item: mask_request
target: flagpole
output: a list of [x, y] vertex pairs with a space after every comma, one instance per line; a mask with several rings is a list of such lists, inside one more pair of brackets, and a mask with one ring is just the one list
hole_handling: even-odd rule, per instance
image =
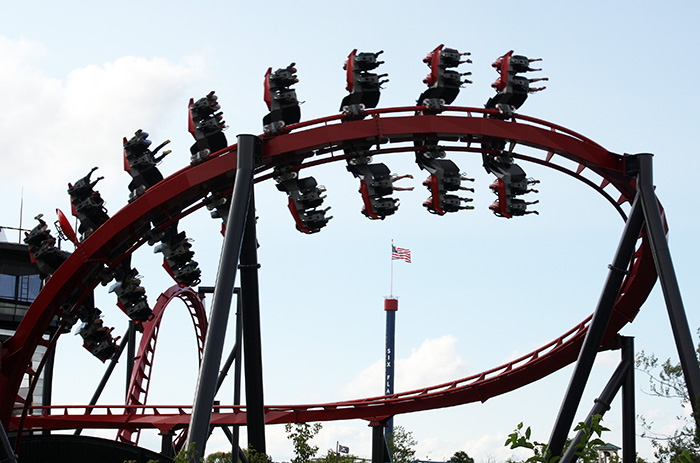
[[23, 188], [22, 186], [21, 193], [20, 207], [19, 216], [19, 232], [18, 230], [19, 235], [19, 239], [18, 243], [22, 243], [22, 228], [23, 208]]
[[[385, 299], [386, 324], [385, 341], [385, 383], [384, 396], [392, 396], [394, 393], [394, 377], [395, 355], [395, 319], [398, 308], [398, 299], [393, 297], [393, 261], [399, 259], [411, 264], [411, 254], [410, 249], [404, 248], [396, 248], [392, 239], [391, 271], [390, 296]], [[393, 432], [393, 415], [386, 420], [387, 427], [384, 431], [384, 437], [387, 441], [392, 438]]]
[[390, 279], [390, 297], [393, 297], [393, 260], [394, 262], [393, 255], [393, 251], [394, 247], [393, 238], [391, 242], [392, 248], [391, 266]]

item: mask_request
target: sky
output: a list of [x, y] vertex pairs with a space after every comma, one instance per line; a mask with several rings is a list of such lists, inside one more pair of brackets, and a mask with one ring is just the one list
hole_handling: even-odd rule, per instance
[[[265, 70], [297, 63], [302, 121], [335, 114], [346, 92], [343, 63], [350, 51], [383, 51], [381, 71], [389, 75], [378, 107], [411, 106], [425, 87], [423, 57], [440, 44], [472, 53], [472, 84], [463, 89], [454, 105], [484, 107], [497, 74], [489, 64], [509, 50], [540, 59], [548, 89], [531, 96], [518, 112], [564, 126], [590, 138], [614, 153], [654, 153], [656, 192], [668, 216], [671, 251], [693, 334], [700, 325], [696, 230], [699, 222], [688, 206], [696, 193], [694, 179], [684, 177], [700, 168], [694, 149], [700, 96], [688, 88], [698, 70], [698, 3], [684, 0], [664, 5], [658, 2], [504, 2], [446, 1], [437, 5], [389, 0], [368, 5], [306, 1], [296, 3], [213, 1], [196, 5], [181, 1], [126, 2], [115, 4], [74, 2], [4, 3], [0, 26], [0, 158], [2, 162], [0, 225], [32, 227], [36, 213], [55, 221], [55, 208], [70, 211], [66, 187], [97, 166], [104, 179], [97, 186], [111, 215], [127, 204], [129, 176], [122, 169], [122, 139], [143, 128], [156, 144], [170, 138], [172, 152], [159, 167], [165, 176], [187, 165], [192, 138], [187, 132], [187, 102], [216, 90], [228, 127], [226, 134], [232, 144], [237, 134], [261, 134], [265, 108], [262, 83]], [[479, 156], [459, 152], [448, 156], [475, 180], [474, 209], [437, 218], [420, 205], [429, 196], [420, 184], [425, 177], [406, 152], [380, 158], [395, 172], [415, 174], [414, 191], [396, 193], [402, 204], [397, 214], [380, 222], [363, 217], [357, 181], [338, 163], [308, 170], [326, 189], [333, 219], [320, 233], [309, 236], [296, 232], [283, 195], [269, 181], [256, 185], [265, 394], [267, 404], [313, 403], [380, 395], [385, 326], [383, 297], [398, 296], [396, 390], [403, 391], [460, 378], [495, 367], [546, 344], [579, 323], [594, 309], [624, 225], [619, 216], [602, 197], [575, 180], [537, 165], [521, 163], [528, 174], [540, 180], [538, 215], [499, 220], [487, 208], [494, 199]], [[417, 458], [442, 462], [460, 449], [480, 462], [501, 462], [515, 453], [502, 444], [520, 421], [531, 427], [536, 440], [547, 441], [572, 371], [570, 366], [534, 384], [482, 403], [398, 416], [395, 422], [414, 434]], [[149, 404], [191, 404], [197, 375], [196, 344], [188, 315], [174, 303], [165, 317], [159, 337]], [[87, 404], [105, 368], [70, 334], [59, 340], [53, 403]], [[661, 291], [657, 286], [635, 320], [621, 334], [635, 337], [635, 349], [677, 359]], [[222, 239], [219, 222], [202, 210], [182, 221], [203, 272], [202, 285], [214, 284]], [[314, 442], [323, 454], [339, 442], [357, 456], [371, 456], [371, 430], [362, 421], [328, 422]], [[649, 398], [643, 376], [637, 375], [637, 413], [654, 422], [655, 432], [673, 431], [683, 410], [676, 402]], [[151, 303], [173, 283], [160, 266], [162, 258], [145, 245], [133, 256]], [[582, 421], [619, 361], [617, 351], [599, 355], [576, 419]], [[123, 334], [128, 322], [105, 287], [96, 288], [96, 299], [108, 326]], [[288, 461], [294, 454], [281, 426], [267, 427], [267, 452], [277, 461]], [[118, 404], [124, 397], [124, 361], [120, 363], [100, 403]], [[618, 397], [604, 420], [608, 441], [620, 445], [621, 415]], [[391, 281], [390, 244], [412, 250], [413, 263], [395, 262]], [[219, 431], [209, 441], [207, 451], [226, 449], [226, 439]], [[141, 444], [154, 449], [161, 445], [155, 433], [144, 433]], [[652, 458], [650, 443], [639, 438], [639, 456]], [[226, 382], [218, 399], [230, 404], [231, 384]]]

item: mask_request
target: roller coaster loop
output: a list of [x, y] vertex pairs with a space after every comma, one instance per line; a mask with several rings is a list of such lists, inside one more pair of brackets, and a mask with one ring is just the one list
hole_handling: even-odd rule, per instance
[[[371, 141], [379, 147], [368, 154], [415, 153], [415, 143], [428, 137], [441, 142], [444, 149], [451, 152], [482, 153], [489, 150], [481, 145], [485, 139], [505, 139], [513, 158], [549, 167], [581, 181], [599, 193], [626, 219], [624, 204], [631, 203], [636, 194], [636, 179], [626, 174], [626, 157], [612, 153], [587, 138], [560, 126], [527, 116], [515, 115], [507, 120], [496, 117], [497, 111], [463, 107], [449, 107], [439, 114], [416, 114], [426, 110], [424, 106], [368, 110], [366, 119], [345, 121], [338, 115], [290, 125], [280, 134], [263, 136], [263, 160], [255, 168], [255, 182], [272, 178], [272, 168], [283, 165], [297, 169], [347, 159], [342, 149], [344, 143]], [[33, 352], [42, 341], [42, 334], [65, 302], [79, 305], [100, 282], [99, 275], [106, 269], [112, 269], [147, 241], [148, 232], [154, 228], [160, 230], [205, 206], [204, 200], [212, 193], [231, 195], [238, 146], [234, 145], [211, 154], [202, 162], [181, 169], [150, 188], [141, 196], [120, 210], [77, 246], [77, 250], [54, 273], [31, 306], [14, 336], [2, 344], [0, 371], [0, 420], [10, 431], [19, 429], [21, 415], [15, 406], [21, 381], [27, 370]], [[391, 395], [324, 404], [265, 406], [265, 423], [277, 423], [357, 419], [376, 420], [398, 414], [487, 400], [538, 380], [575, 361], [590, 322], [590, 317], [548, 344], [520, 358], [484, 372], [446, 383]], [[137, 396], [127, 404], [115, 406], [79, 406], [23, 407], [32, 411], [23, 423], [25, 427], [49, 429], [110, 428], [122, 430], [123, 437], [137, 429], [154, 428], [166, 432], [186, 426], [189, 420], [190, 406], [148, 406]], [[610, 346], [621, 327], [633, 320], [655, 283], [657, 275], [646, 234], [642, 233], [623, 279], [601, 347]], [[212, 419], [214, 426], [246, 423], [245, 406], [219, 406]], [[520, 153], [518, 147], [533, 148], [538, 155]], [[563, 158], [577, 166], [571, 170], [560, 163]], [[131, 378], [135, 386], [139, 382], [138, 369]], [[205, 332], [200, 319], [201, 337]]]

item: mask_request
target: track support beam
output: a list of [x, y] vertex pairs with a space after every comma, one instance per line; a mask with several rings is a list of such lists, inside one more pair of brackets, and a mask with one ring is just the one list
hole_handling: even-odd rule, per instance
[[[652, 153], [625, 155], [629, 175], [636, 175], [637, 192], [617, 254], [596, 312], [587, 333], [567, 392], [549, 442], [549, 448], [554, 456], [561, 455], [566, 436], [572, 425], [574, 416], [604, 332], [613, 303], [602, 304], [608, 295], [616, 298], [620, 283], [611, 282], [614, 273], [622, 273], [628, 266], [624, 256], [631, 255], [636, 238], [644, 224], [648, 237], [656, 269], [661, 285], [692, 408], [698, 428], [700, 428], [700, 369], [672, 261], [659, 205], [654, 191], [652, 169]], [[632, 375], [627, 375], [623, 395], [625, 428], [635, 428], [627, 421], [635, 421], [627, 416], [634, 407], [634, 384]], [[634, 455], [634, 430], [623, 430], [623, 459], [627, 455]], [[604, 316], [605, 323], [597, 323], [597, 319]]]
[[[239, 359], [240, 346], [241, 344], [237, 335], [235, 342], [218, 376], [216, 388], [217, 394], [220, 389], [227, 376], [232, 365]], [[236, 334], [238, 334], [239, 324], [240, 326], [240, 310], [241, 306], [240, 293], [240, 288], [234, 288], [234, 293], [236, 296], [237, 305], [236, 318]], [[238, 403], [233, 405], [239, 405]]]
[[171, 458], [175, 457], [175, 449], [173, 443], [173, 438], [175, 433], [171, 430], [163, 433], [161, 433], [161, 455]]
[[[254, 200], [254, 192], [251, 192], [251, 199], [246, 222], [240, 261], [243, 338], [243, 348], [245, 381], [248, 447], [259, 454], [266, 454], [265, 427], [264, 394], [260, 315], [258, 273], [256, 223]], [[262, 150], [260, 145], [256, 150]], [[239, 139], [239, 151], [241, 146]]]
[[189, 427], [187, 445], [194, 445], [195, 455], [204, 456], [211, 418], [218, 372], [220, 365], [231, 303], [235, 282], [237, 267], [240, 256], [249, 205], [252, 197], [254, 168], [256, 151], [260, 145], [259, 139], [252, 135], [238, 135], [237, 168], [234, 186], [214, 292], [210, 318], [193, 406]]
[[[629, 399], [629, 380], [634, 387], [634, 361], [633, 338], [627, 337], [620, 337], [621, 361], [600, 395], [594, 402], [594, 404], [584, 422], [589, 428], [595, 415], [603, 416], [610, 408], [611, 403], [621, 388], [623, 388], [623, 456], [622, 463], [636, 463], [636, 452], [634, 439], [635, 421], [634, 397], [632, 394], [631, 408], [629, 407], [630, 403], [624, 399]], [[572, 441], [561, 459], [561, 463], [572, 463], [578, 458], [575, 454], [577, 449], [583, 438], [583, 431], [579, 431]], [[630, 443], [629, 438], [630, 433], [632, 438]]]
[[612, 264], [609, 267], [609, 272], [596, 309], [585, 336], [582, 347], [550, 438], [548, 446], [553, 456], [561, 456], [568, 433], [572, 426], [576, 412], [591, 371], [597, 353], [599, 349], [625, 274], [634, 253], [635, 245], [643, 226], [643, 213], [638, 194], [634, 201]]
[[384, 433], [386, 426], [386, 421], [373, 421], [369, 424], [372, 429], [372, 463], [391, 463], [391, 457]]
[[628, 361], [630, 367], [622, 385], [622, 450], [623, 454], [622, 463], [636, 463], [636, 425], [635, 392], [634, 368], [635, 362], [634, 337], [621, 336], [622, 362]]
[[[237, 318], [236, 329], [236, 344], [237, 348], [234, 369], [234, 384], [233, 405], [240, 405], [241, 401], [241, 387], [242, 365], [242, 324], [241, 295], [239, 290], [237, 296], [237, 305], [238, 309], [236, 314]], [[240, 426], [234, 425], [232, 431], [232, 438], [231, 442], [232, 446], [232, 455], [236, 455], [240, 452], [242, 455], [242, 451], [240, 448]]]
[[[110, 377], [113, 372], [126, 345], [133, 334], [129, 326], [117, 350], [110, 361], [108, 366], [89, 403], [90, 406], [95, 405], [99, 399]], [[83, 429], [76, 429], [73, 435], [80, 435]], [[127, 370], [129, 374], [132, 370]]]
[[128, 339], [127, 348], [126, 371], [126, 379], [125, 396], [125, 400], [129, 400], [129, 390], [130, 382], [134, 367], [136, 351], [136, 326], [133, 320], [130, 320], [128, 326]]
[[662, 288], [673, 333], [696, 422], [696, 426], [700, 427], [700, 370], [695, 349], [682, 300], [678, 283], [674, 270], [658, 203], [653, 187], [652, 164], [652, 154], [643, 153], [630, 156], [638, 160], [637, 187], [642, 204], [653, 257]]

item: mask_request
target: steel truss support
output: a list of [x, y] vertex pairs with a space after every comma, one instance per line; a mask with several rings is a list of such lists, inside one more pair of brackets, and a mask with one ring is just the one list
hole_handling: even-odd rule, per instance
[[161, 434], [161, 455], [171, 458], [175, 457], [175, 449], [173, 443], [173, 438], [175, 434], [172, 430], [162, 433]]
[[377, 421], [379, 420], [370, 422], [370, 427], [372, 427], [372, 463], [391, 463], [391, 456], [389, 451], [388, 444], [385, 438], [384, 431], [387, 425], [387, 420]]
[[697, 426], [700, 427], [700, 405], [698, 401], [700, 397], [700, 368], [684, 308], [677, 279], [674, 270], [658, 203], [653, 187], [652, 164], [652, 154], [644, 153], [632, 156], [638, 160], [637, 188], [642, 201], [646, 224], [656, 268], [662, 288], [673, 333]]
[[635, 399], [635, 391], [634, 368], [635, 363], [634, 338], [630, 337], [621, 337], [622, 361], [628, 358], [631, 365], [630, 371], [626, 376], [622, 386], [622, 448], [623, 456], [622, 463], [636, 463], [636, 422]]
[[246, 404], [248, 443], [248, 447], [259, 454], [266, 454], [264, 401], [260, 318], [257, 253], [256, 222], [254, 202], [254, 193], [251, 191], [251, 200], [246, 223], [240, 261], [243, 340]]
[[[598, 415], [603, 416], [610, 408], [610, 404], [622, 387], [623, 404], [622, 415], [623, 452], [622, 463], [636, 463], [635, 432], [634, 383], [634, 349], [633, 338], [620, 336], [621, 361], [600, 395], [594, 402], [593, 406], [584, 422], [590, 427], [593, 416]], [[583, 438], [583, 431], [579, 431], [572, 441], [561, 459], [561, 463], [573, 463], [576, 459], [576, 448], [581, 442]]]
[[[234, 390], [233, 405], [239, 405], [241, 401], [241, 387], [242, 353], [242, 322], [241, 299], [240, 291], [237, 292], [237, 305], [236, 342], [236, 348], [234, 371]], [[243, 458], [246, 463], [248, 462], [240, 447], [240, 427], [238, 425], [233, 426], [231, 439], [232, 449], [232, 455], [240, 454], [244, 456]]]
[[[89, 403], [90, 406], [95, 405], [99, 399], [112, 373], [116, 366], [125, 347], [129, 342], [131, 338], [134, 334], [129, 326], [121, 342], [111, 360]], [[83, 429], [76, 429], [73, 435], [80, 435]], [[130, 375], [131, 370], [127, 369], [127, 370]]]
[[597, 353], [599, 349], [625, 274], [634, 253], [636, 241], [641, 231], [643, 223], [643, 214], [638, 195], [635, 199], [613, 262], [609, 267], [609, 272], [596, 309], [587, 331], [566, 393], [551, 435], [548, 446], [553, 456], [561, 456], [568, 433], [572, 426], [575, 414], [593, 365]]
[[[626, 268], [634, 249], [634, 244], [644, 224], [646, 230], [663, 293], [673, 333], [697, 426], [700, 427], [700, 369], [671, 258], [659, 205], [654, 191], [652, 169], [652, 154], [625, 155], [628, 172], [637, 177], [637, 193], [613, 264], [584, 342], [549, 442], [549, 448], [554, 456], [561, 455], [566, 437], [573, 423], [574, 414], [579, 403], [606, 326]], [[623, 399], [625, 409], [633, 408], [633, 392], [628, 392]], [[628, 442], [635, 439], [632, 431], [628, 429], [622, 434], [628, 449], [633, 445]], [[633, 380], [627, 378], [629, 383], [624, 389], [633, 390]], [[629, 449], [627, 454], [635, 455]]]
[[129, 396], [129, 386], [131, 377], [134, 367], [135, 362], [136, 346], [136, 326], [133, 320], [129, 320], [128, 331], [127, 356], [126, 363], [126, 373], [125, 400], [128, 400]]
[[[235, 342], [218, 376], [216, 388], [217, 394], [220, 389], [231, 367], [234, 363], [239, 361], [240, 341], [238, 334], [240, 323], [240, 311], [241, 307], [240, 288], [234, 288], [234, 293], [236, 296], [236, 337]], [[234, 405], [239, 405], [239, 403], [234, 403]]]
[[[241, 293], [240, 288], [234, 288], [234, 292], [237, 301], [235, 342], [223, 367], [219, 374], [217, 382], [215, 395], [219, 391], [232, 365], [234, 366], [233, 405], [240, 405], [241, 389], [242, 335], [242, 330]], [[243, 452], [239, 445], [240, 437], [240, 429], [239, 425], [234, 425], [230, 431], [226, 426], [221, 428], [232, 446], [232, 455]], [[214, 431], [213, 425], [210, 429], [210, 435]]]
[[234, 186], [213, 298], [209, 323], [190, 422], [187, 443], [194, 446], [195, 455], [204, 456], [209, 429], [217, 379], [220, 365], [239, 258], [240, 258], [244, 232], [249, 208], [255, 210], [252, 204], [253, 178], [256, 154], [260, 153], [261, 141], [253, 135], [238, 135], [237, 168]]
[[233, 450], [231, 454], [232, 456], [238, 454], [238, 459], [244, 463], [248, 463], [248, 459], [243, 450], [240, 446], [236, 446], [234, 443], [236, 438], [232, 432], [226, 427], [224, 426], [221, 428], [227, 438], [232, 445], [232, 448], [238, 450]]

